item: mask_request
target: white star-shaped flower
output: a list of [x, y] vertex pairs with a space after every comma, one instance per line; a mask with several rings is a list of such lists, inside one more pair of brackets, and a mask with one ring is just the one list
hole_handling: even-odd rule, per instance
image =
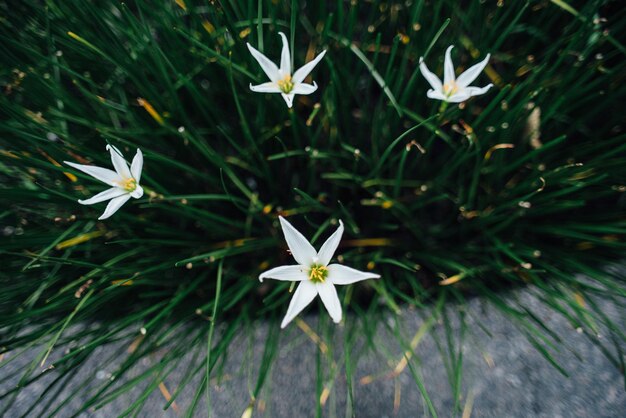
[[434, 99], [441, 100], [452, 103], [460, 103], [472, 97], [486, 93], [494, 84], [489, 84], [483, 88], [469, 86], [478, 76], [486, 66], [490, 57], [488, 53], [484, 60], [466, 70], [457, 78], [455, 78], [454, 67], [451, 58], [451, 51], [453, 47], [452, 45], [446, 49], [444, 64], [444, 79], [442, 84], [440, 79], [429, 70], [424, 62], [422, 57], [420, 57], [420, 71], [432, 87], [427, 93], [428, 97]]
[[134, 157], [130, 168], [118, 149], [113, 146], [107, 144], [106, 149], [111, 153], [111, 160], [115, 171], [105, 168], [95, 166], [85, 165], [65, 161], [63, 162], [107, 184], [112, 187], [86, 200], [78, 200], [79, 204], [88, 205], [110, 200], [104, 212], [98, 219], [101, 220], [106, 219], [113, 215], [118, 209], [132, 197], [137, 199], [143, 196], [143, 188], [139, 185], [143, 164], [143, 154], [139, 148]]
[[318, 253], [307, 239], [287, 221], [283, 217], [279, 217], [282, 229], [289, 248], [298, 265], [288, 265], [274, 268], [264, 272], [259, 277], [260, 282], [266, 278], [284, 281], [297, 281], [301, 282], [298, 286], [289, 305], [287, 312], [281, 324], [282, 329], [290, 322], [318, 295], [335, 323], [339, 323], [342, 318], [342, 308], [334, 285], [347, 285], [363, 280], [381, 278], [378, 274], [364, 272], [339, 264], [329, 264], [340, 242], [344, 229], [342, 221], [339, 221], [339, 228], [325, 241]]
[[296, 71], [292, 76], [291, 65], [291, 57], [287, 39], [283, 32], [278, 32], [282, 39], [283, 46], [279, 68], [263, 54], [247, 43], [247, 46], [253, 56], [260, 65], [270, 81], [259, 85], [254, 86], [250, 83], [250, 89], [255, 92], [268, 93], [280, 93], [290, 109], [293, 104], [293, 99], [296, 94], [305, 95], [311, 94], [317, 90], [317, 83], [309, 84], [303, 83], [304, 80], [323, 57], [327, 51], [325, 49], [311, 61]]

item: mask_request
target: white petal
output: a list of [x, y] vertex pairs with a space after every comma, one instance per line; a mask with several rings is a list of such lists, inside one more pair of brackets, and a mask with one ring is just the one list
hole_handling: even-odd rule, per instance
[[83, 165], [70, 162], [64, 161], [64, 163], [93, 177], [111, 186], [115, 186], [119, 184], [123, 179], [115, 171], [108, 169], [100, 167], [87, 165]]
[[136, 153], [131, 164], [130, 173], [131, 171], [132, 177], [137, 181], [135, 182], [139, 183], [141, 177], [143, 165], [143, 156], [142, 151], [138, 148]]
[[132, 175], [130, 171], [127, 163], [118, 149], [112, 145], [108, 144], [105, 149], [110, 150], [111, 160], [116, 172], [123, 178], [128, 179], [132, 177]]
[[490, 54], [487, 54], [483, 61], [480, 62], [471, 67], [461, 74], [456, 80], [457, 86], [461, 88], [464, 88], [470, 85], [478, 76], [483, 70], [486, 66], [490, 58]]
[[428, 69], [422, 58], [420, 58], [420, 63], [419, 67], [422, 74], [434, 90], [440, 92], [444, 89], [442, 83], [438, 77]]
[[481, 95], [485, 93], [492, 87], [494, 86], [491, 83], [486, 86], [481, 88], [477, 87], [468, 87], [465, 89], [468, 93], [470, 97], [473, 96]]
[[344, 230], [343, 222], [339, 219], [339, 226], [337, 230], [327, 239], [318, 252], [317, 256], [321, 265], [328, 265], [334, 254], [341, 240]]
[[316, 83], [314, 82], [313, 81], [313, 85], [304, 83], [296, 84], [291, 91], [291, 94], [295, 94], [306, 95], [310, 94], [316, 91], [318, 87]]
[[281, 36], [283, 45], [282, 47], [280, 67], [279, 70], [282, 76], [291, 75], [291, 60], [288, 41], [284, 33], [279, 31], [279, 35]]
[[328, 266], [328, 275], [326, 279], [336, 285], [345, 285], [368, 279], [376, 279], [380, 278], [380, 275], [373, 273], [364, 272], [339, 264], [332, 264]]
[[455, 80], [454, 67], [451, 58], [451, 50], [453, 49], [453, 45], [450, 45], [447, 49], [445, 54], [444, 65], [444, 82], [443, 80], [444, 85], [448, 85]]
[[336, 290], [332, 283], [327, 281], [325, 282], [316, 284], [317, 290], [323, 303], [329, 314], [335, 323], [339, 323], [342, 318], [342, 311], [341, 304], [338, 297]]
[[293, 106], [294, 94], [292, 93], [287, 94], [283, 93], [281, 94], [287, 105], [290, 109]]
[[450, 103], [460, 103], [465, 101], [469, 99], [471, 96], [467, 90], [465, 89], [464, 89], [446, 98], [445, 100]]
[[254, 86], [250, 83], [250, 89], [255, 92], [268, 93], [280, 93], [282, 92], [278, 86], [275, 82], [267, 82], [262, 84]]
[[141, 186], [137, 185], [135, 190], [130, 193], [130, 196], [136, 199], [140, 198], [143, 196], [144, 192], [143, 188]]
[[428, 97], [432, 99], [447, 101], [448, 99], [448, 97], [439, 91], [437, 91], [430, 89], [432, 90], [428, 90], [427, 94], [427, 98]]
[[97, 194], [90, 198], [86, 200], [78, 200], [78, 203], [85, 205], [90, 205], [112, 199], [123, 195], [127, 193], [126, 191], [122, 189], [117, 187], [113, 187]]
[[484, 94], [486, 92], [494, 85], [490, 84], [482, 88], [476, 87], [467, 87], [461, 90], [448, 98], [447, 97], [447, 101], [451, 103], [460, 103], [465, 101], [469, 99], [470, 97]]
[[124, 194], [124, 195], [111, 199], [106, 208], [104, 213], [97, 219], [103, 220], [108, 218], [114, 214], [119, 208], [131, 198], [130, 194]]
[[281, 324], [281, 328], [285, 328], [304, 308], [310, 304], [313, 299], [317, 296], [317, 287], [310, 281], [303, 281], [298, 286], [291, 300], [286, 314]]
[[277, 66], [264, 55], [260, 52], [254, 48], [248, 43], [247, 46], [250, 52], [260, 65], [263, 70], [270, 80], [274, 82], [278, 81], [280, 79], [279, 74], [279, 70]]
[[283, 232], [289, 248], [295, 260], [301, 265], [306, 266], [310, 266], [316, 263], [317, 259], [317, 253], [313, 247], [305, 237], [298, 231], [286, 220], [281, 215], [279, 218]]
[[298, 84], [304, 81], [304, 80], [318, 63], [322, 59], [326, 52], [326, 50], [324, 50], [316, 57], [311, 61], [300, 68], [293, 74], [292, 80], [294, 84]]
[[271, 269], [264, 272], [258, 277], [261, 282], [266, 278], [284, 281], [300, 281], [307, 280], [309, 276], [306, 268], [302, 266], [298, 265], [290, 265], [286, 266], [282, 266]]

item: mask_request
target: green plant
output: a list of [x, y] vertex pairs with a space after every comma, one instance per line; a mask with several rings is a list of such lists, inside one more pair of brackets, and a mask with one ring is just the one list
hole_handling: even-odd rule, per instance
[[[523, 305], [506, 300], [498, 291], [520, 285], [532, 285], [544, 303], [582, 329], [623, 370], [624, 327], [604, 314], [594, 301], [605, 297], [623, 308], [626, 289], [624, 278], [604, 267], [623, 258], [625, 245], [626, 140], [622, 108], [625, 98], [625, 13], [617, 1], [461, 2], [452, 1], [366, 2], [216, 2], [184, 1], [144, 2], [26, 0], [16, 3], [1, 2], [0, 37], [0, 110], [0, 200], [2, 270], [0, 274], [0, 380], [20, 382], [0, 395], [6, 410], [21, 388], [50, 373], [58, 376], [47, 390], [52, 393], [72, 378], [74, 372], [98, 347], [119, 340], [137, 341], [114, 375], [119, 379], [144, 356], [165, 348], [163, 359], [144, 374], [121, 385], [105, 380], [96, 391], [78, 391], [73, 395], [85, 400], [81, 411], [106, 404], [130, 386], [146, 383], [145, 394], [155, 390], [192, 347], [208, 347], [187, 380], [172, 392], [172, 401], [195, 374], [205, 376], [194, 398], [199, 401], [236, 333], [265, 318], [277, 325], [290, 297], [288, 283], [258, 283], [258, 274], [269, 265], [284, 265], [287, 258], [276, 215], [287, 216], [319, 246], [342, 218], [347, 236], [338, 253], [354, 267], [375, 269], [383, 279], [339, 292], [345, 308], [355, 314], [345, 319], [347, 349], [357, 329], [374, 332], [384, 311], [434, 303], [434, 317], [425, 319], [424, 333], [439, 319], [448, 320], [446, 303], [477, 294], [510, 316], [547, 359], [558, 368], [557, 336]], [[102, 190], [100, 184], [60, 163], [65, 160], [108, 166], [107, 142], [131, 156], [137, 146], [146, 154], [142, 182], [146, 193], [104, 222], [96, 221], [103, 207], [80, 206], [77, 202]], [[248, 87], [266, 80], [245, 46], [246, 41], [275, 58], [280, 50], [279, 30], [286, 33], [301, 64], [324, 48], [329, 51], [314, 72], [319, 89], [311, 96], [297, 96], [291, 111], [279, 96], [253, 93]], [[430, 69], [441, 75], [440, 57], [449, 44], [455, 44], [455, 63], [465, 68], [490, 51], [492, 58], [485, 77], [496, 85], [490, 92], [460, 105], [441, 106], [425, 97], [428, 85], [419, 72], [418, 58], [427, 56]], [[250, 407], [261, 392], [278, 346], [278, 329], [269, 337]], [[30, 368], [13, 377], [1, 371], [25, 349], [38, 348]], [[455, 393], [460, 396], [461, 363], [453, 348], [460, 343], [449, 334], [448, 366]], [[428, 403], [427, 391], [409, 358], [412, 375]], [[140, 397], [122, 414], [138, 412], [147, 397]], [[355, 365], [346, 357], [344, 374], [350, 382]], [[610, 338], [597, 339], [599, 328], [608, 330]]]

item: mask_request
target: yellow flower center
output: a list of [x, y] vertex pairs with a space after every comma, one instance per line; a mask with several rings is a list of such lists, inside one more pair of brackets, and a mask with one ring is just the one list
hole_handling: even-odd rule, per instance
[[443, 91], [448, 97], [454, 94], [458, 91], [458, 86], [454, 80], [450, 82], [443, 85]]
[[121, 189], [122, 188], [128, 192], [133, 192], [137, 187], [137, 183], [135, 179], [131, 178], [127, 179], [125, 179], [117, 183], [120, 185]]
[[315, 283], [323, 283], [327, 277], [328, 275], [328, 270], [326, 266], [319, 265], [315, 265], [311, 267], [309, 275], [310, 280]]
[[286, 94], [290, 93], [294, 87], [294, 83], [292, 81], [291, 75], [287, 75], [282, 79], [277, 81], [278, 86], [281, 91]]

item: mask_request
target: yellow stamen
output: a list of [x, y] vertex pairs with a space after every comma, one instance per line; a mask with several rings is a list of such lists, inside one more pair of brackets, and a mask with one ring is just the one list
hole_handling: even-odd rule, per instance
[[291, 75], [287, 75], [282, 79], [278, 81], [277, 82], [278, 86], [283, 93], [287, 94], [291, 92], [294, 87], [294, 83], [292, 81]]
[[127, 179], [125, 179], [117, 183], [121, 186], [120, 187], [129, 192], [133, 192], [137, 187], [137, 183], [135, 179], [131, 178]]
[[454, 80], [450, 82], [443, 85], [443, 90], [444, 94], [448, 96], [448, 97], [458, 92], [458, 86]]
[[310, 280], [317, 283], [323, 283], [327, 277], [328, 273], [328, 270], [326, 266], [316, 265], [311, 267], [309, 275]]

